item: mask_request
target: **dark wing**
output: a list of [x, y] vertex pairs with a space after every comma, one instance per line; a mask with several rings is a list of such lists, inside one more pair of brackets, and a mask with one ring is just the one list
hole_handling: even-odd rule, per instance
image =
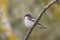
[[28, 20], [35, 22], [35, 18], [33, 18], [32, 16], [27, 18], [30, 19]]
[[[43, 24], [37, 23], [38, 25], [43, 26], [39, 28], [45, 28], [45, 29], [47, 28], [42, 25]], [[34, 23], [35, 21], [35, 19], [30, 18], [29, 20], [33, 21]]]

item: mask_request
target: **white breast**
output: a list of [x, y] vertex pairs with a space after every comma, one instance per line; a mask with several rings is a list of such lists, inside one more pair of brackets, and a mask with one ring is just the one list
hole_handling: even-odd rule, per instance
[[27, 28], [31, 28], [33, 26], [34, 22], [31, 21], [26, 18], [28, 17], [25, 17], [25, 24]]

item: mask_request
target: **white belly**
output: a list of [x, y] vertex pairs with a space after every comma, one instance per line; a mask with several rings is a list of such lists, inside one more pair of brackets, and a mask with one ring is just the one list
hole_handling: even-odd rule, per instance
[[27, 28], [31, 28], [33, 26], [34, 22], [31, 21], [26, 19], [25, 22], [25, 24]]

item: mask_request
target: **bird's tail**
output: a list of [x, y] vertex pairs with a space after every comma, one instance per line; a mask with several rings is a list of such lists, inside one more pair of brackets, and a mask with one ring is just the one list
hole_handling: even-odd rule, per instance
[[46, 29], [46, 27], [39, 23], [37, 23], [37, 26], [40, 28], [42, 28]]

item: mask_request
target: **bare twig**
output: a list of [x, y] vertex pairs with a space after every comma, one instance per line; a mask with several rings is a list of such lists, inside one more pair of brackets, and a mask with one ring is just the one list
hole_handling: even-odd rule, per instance
[[45, 6], [40, 15], [37, 19], [35, 23], [34, 24], [31, 29], [29, 29], [24, 39], [24, 40], [28, 40], [29, 37], [34, 28], [37, 24], [38, 22], [41, 18], [45, 11], [49, 8], [58, 1], [56, 0], [51, 1], [48, 5]]

